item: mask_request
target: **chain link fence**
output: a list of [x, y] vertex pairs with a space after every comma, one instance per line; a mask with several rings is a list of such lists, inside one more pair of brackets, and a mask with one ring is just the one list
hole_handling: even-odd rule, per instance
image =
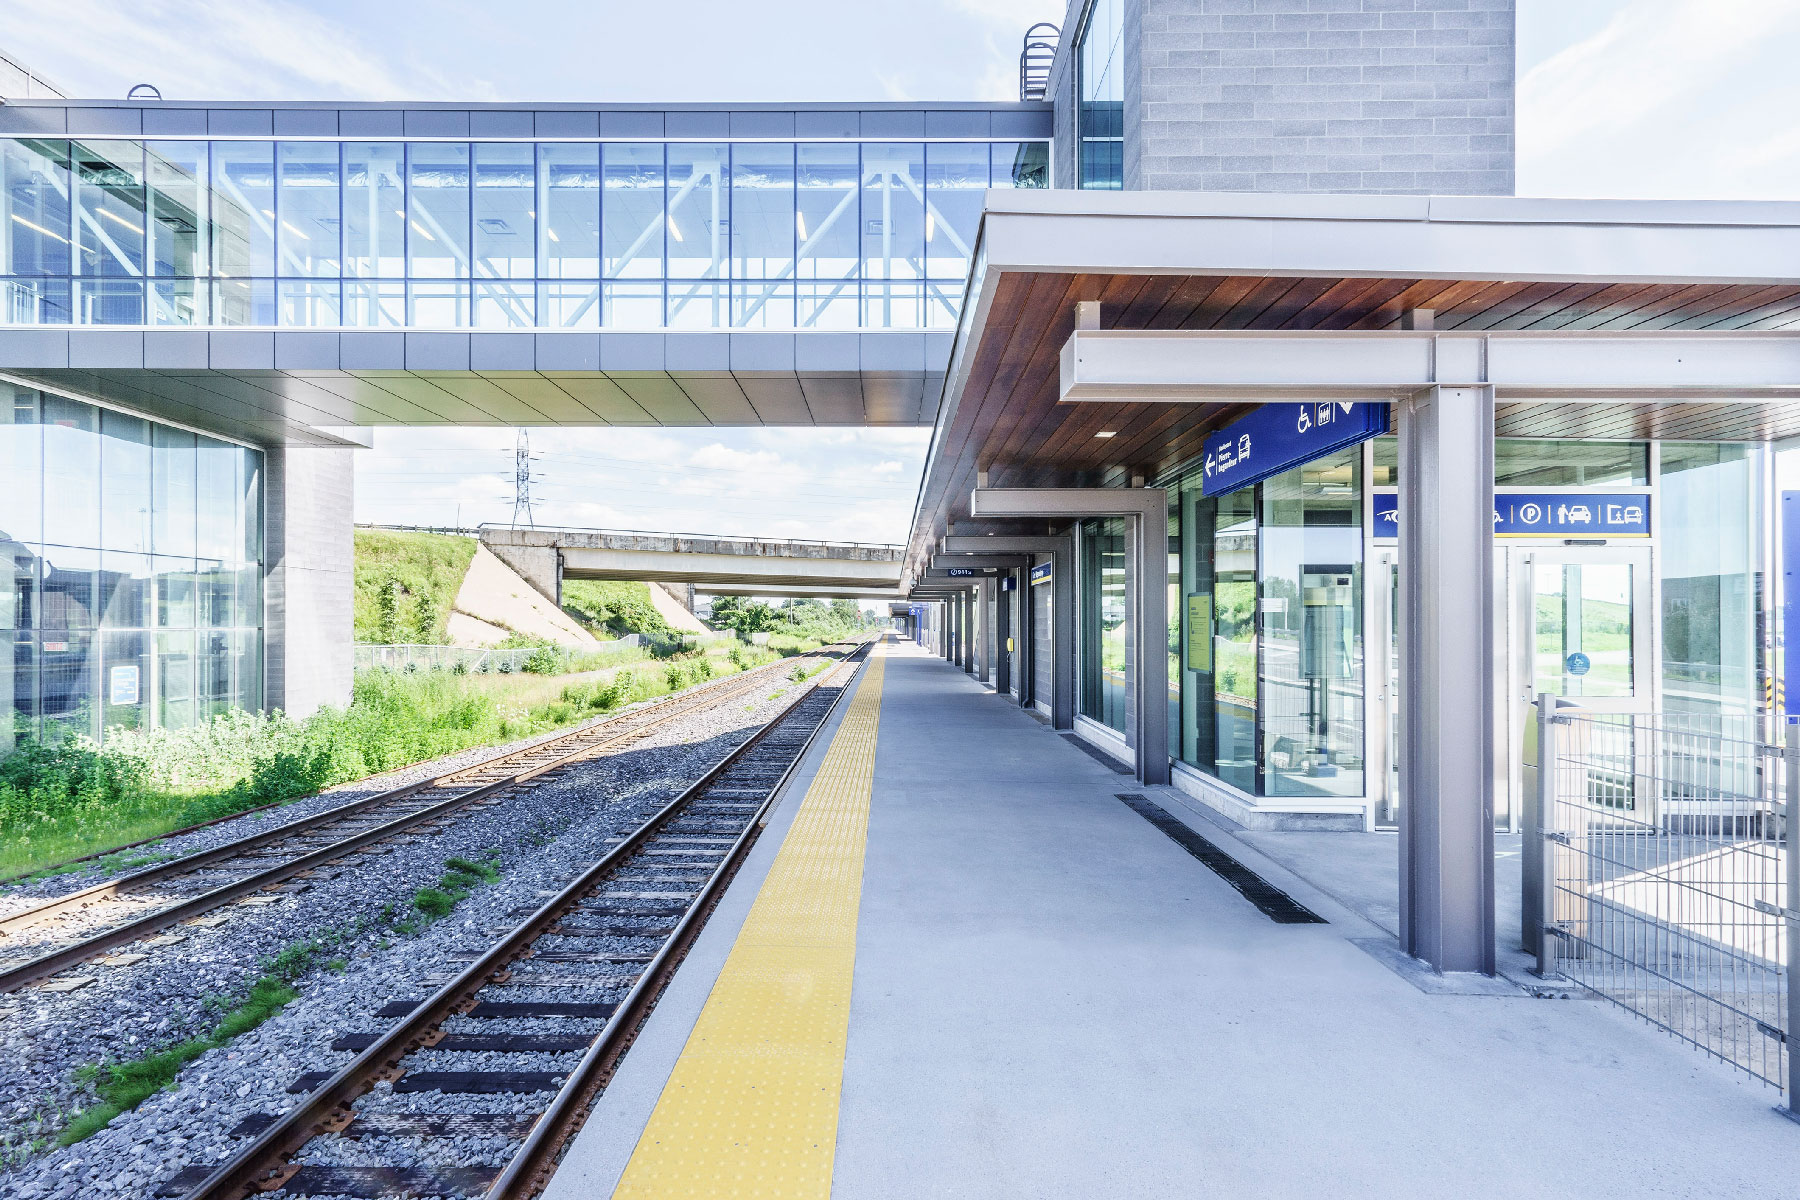
[[1793, 873], [1795, 755], [1759, 736], [1753, 721], [1681, 714], [1603, 714], [1562, 706], [1544, 696], [1538, 719], [1539, 771], [1533, 816], [1542, 857], [1527, 883], [1542, 889], [1526, 901], [1541, 922], [1539, 973], [1562, 977], [1635, 1013], [1676, 1037], [1786, 1092], [1792, 1105], [1796, 1085], [1790, 1046], [1797, 1023], [1788, 969], [1800, 902]]

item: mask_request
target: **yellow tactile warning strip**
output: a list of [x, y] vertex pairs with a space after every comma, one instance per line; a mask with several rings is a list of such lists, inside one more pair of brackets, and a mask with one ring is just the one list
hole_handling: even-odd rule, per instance
[[638, 1144], [613, 1195], [617, 1198], [828, 1197], [831, 1188], [867, 828], [885, 663], [877, 648]]

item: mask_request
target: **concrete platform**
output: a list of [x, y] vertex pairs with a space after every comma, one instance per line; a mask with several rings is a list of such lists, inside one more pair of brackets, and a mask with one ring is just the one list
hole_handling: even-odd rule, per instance
[[[1210, 823], [1167, 790], [1146, 793], [1330, 922], [1279, 926], [1115, 796], [1137, 788], [947, 663], [902, 643], [887, 661], [831, 1194], [852, 1200], [931, 1197], [1354, 1197], [1435, 1196], [1730, 1197], [1777, 1194], [1800, 1149], [1800, 1129], [1771, 1110], [1779, 1096], [1601, 1003], [1539, 998], [1505, 984], [1474, 994], [1425, 990], [1388, 963], [1391, 932], [1350, 908], [1379, 875], [1374, 835], [1256, 835], [1255, 846]], [[610, 1195], [647, 1122], [823, 749], [824, 739], [545, 1193], [553, 1200]], [[1321, 876], [1331, 891], [1310, 885], [1275, 859]]]

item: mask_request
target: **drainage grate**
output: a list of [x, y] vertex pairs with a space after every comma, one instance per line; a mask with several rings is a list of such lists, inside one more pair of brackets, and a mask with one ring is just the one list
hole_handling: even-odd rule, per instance
[[1236, 889], [1260, 911], [1275, 922], [1286, 924], [1329, 923], [1230, 856], [1217, 846], [1138, 793], [1115, 794], [1122, 801]]
[[1132, 774], [1131, 769], [1124, 766], [1116, 759], [1071, 731], [1058, 734], [1075, 747], [1104, 766], [1119, 774]]

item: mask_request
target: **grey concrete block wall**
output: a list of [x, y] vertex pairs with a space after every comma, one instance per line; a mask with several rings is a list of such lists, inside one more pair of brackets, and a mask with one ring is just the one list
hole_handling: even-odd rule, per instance
[[[1279, 192], [1511, 195], [1514, 188], [1515, 0], [1125, 0], [1124, 187], [1131, 189]], [[1082, 4], [1071, 3], [1054, 77], [1059, 186], [1074, 186], [1074, 44]]]
[[344, 705], [350, 699], [353, 639], [353, 449], [290, 447], [265, 451], [265, 706], [303, 717], [325, 704]]

